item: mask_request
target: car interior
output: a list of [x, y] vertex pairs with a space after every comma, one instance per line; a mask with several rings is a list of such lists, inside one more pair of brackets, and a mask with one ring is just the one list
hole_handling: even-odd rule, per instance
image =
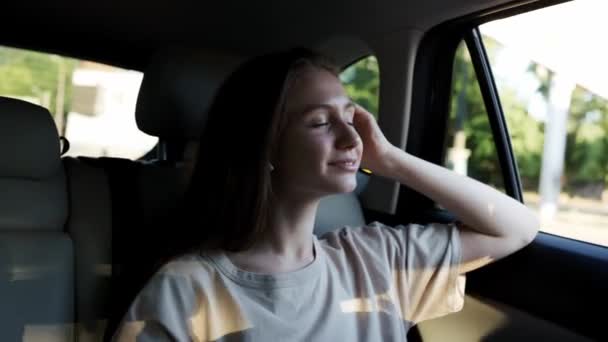
[[[237, 65], [251, 56], [295, 46], [311, 47], [331, 56], [344, 69], [368, 55], [377, 57], [380, 71], [378, 123], [390, 142], [430, 162], [442, 163], [454, 55], [459, 42], [467, 42], [488, 113], [507, 194], [522, 202], [521, 185], [496, 89], [477, 27], [483, 23], [556, 5], [564, 1], [544, 0], [434, 0], [322, 1], [292, 2], [280, 1], [250, 2], [227, 0], [219, 2], [178, 0], [170, 2], [57, 0], [40, 4], [28, 0], [6, 2], [0, 28], [0, 45], [70, 56], [144, 72], [134, 114], [139, 130], [159, 139], [155, 148], [139, 159], [62, 155], [61, 139], [46, 107], [0, 96], [0, 272], [0, 341], [108, 341], [135, 295], [168, 255], [167, 240], [180, 240], [171, 224], [180, 221], [172, 216], [187, 189], [194, 161], [191, 157], [206, 121], [206, 112], [218, 86]], [[409, 331], [411, 341], [608, 341], [603, 317], [608, 303], [608, 248], [541, 232], [531, 244], [511, 256], [468, 274], [465, 305], [462, 312], [420, 323]], [[318, 235], [345, 225], [358, 226], [377, 220], [392, 226], [412, 222], [450, 222], [456, 218], [424, 196], [400, 184], [360, 170], [356, 192], [324, 198], [317, 214], [314, 233]]]

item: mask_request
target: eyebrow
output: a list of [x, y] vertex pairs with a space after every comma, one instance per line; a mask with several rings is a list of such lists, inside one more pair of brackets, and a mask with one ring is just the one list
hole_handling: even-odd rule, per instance
[[[306, 106], [300, 113], [304, 114], [308, 113], [317, 109], [324, 109], [331, 110], [335, 107], [334, 106], [327, 104], [313, 104]], [[355, 107], [355, 103], [351, 100], [350, 100], [344, 105], [344, 109], [351, 107]]]

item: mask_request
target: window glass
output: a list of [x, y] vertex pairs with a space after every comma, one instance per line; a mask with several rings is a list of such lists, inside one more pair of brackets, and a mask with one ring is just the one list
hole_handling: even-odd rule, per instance
[[608, 246], [608, 62], [608, 46], [604, 43], [608, 25], [604, 17], [608, 9], [608, 2], [600, 0], [577, 0], [485, 24], [480, 27], [485, 45], [492, 47], [494, 57], [490, 61], [505, 114], [523, 184], [525, 204], [538, 212], [543, 231], [571, 238]]
[[0, 96], [16, 98], [40, 105], [48, 109], [52, 115], [60, 135], [64, 136], [70, 141], [70, 149], [65, 155], [98, 157], [103, 156], [120, 157], [134, 159], [141, 157], [155, 145], [158, 139], [143, 133], [137, 128], [134, 115], [137, 96], [143, 75], [139, 72], [91, 62], [38, 52], [0, 46]]
[[378, 103], [380, 79], [377, 59], [373, 56], [369, 56], [358, 61], [347, 68], [341, 73], [340, 77], [344, 85], [348, 95], [357, 103], [364, 107], [377, 118], [378, 116]]
[[444, 150], [444, 166], [456, 172], [470, 177], [492, 186], [499, 190], [504, 191], [502, 175], [493, 138], [488, 116], [477, 79], [466, 44], [462, 41], [457, 48], [454, 62], [450, 103], [450, 111]]

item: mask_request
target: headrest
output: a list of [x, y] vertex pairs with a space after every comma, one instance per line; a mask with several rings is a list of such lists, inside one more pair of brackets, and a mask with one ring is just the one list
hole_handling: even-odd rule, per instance
[[67, 191], [64, 172], [60, 157], [59, 137], [50, 113], [45, 108], [19, 100], [0, 97], [0, 231], [62, 231], [67, 219]]
[[136, 119], [139, 130], [162, 139], [183, 141], [198, 140], [206, 121], [206, 113], [217, 90], [229, 73], [237, 67], [241, 60], [235, 56], [213, 51], [203, 51], [180, 47], [160, 51], [152, 59], [144, 75], [136, 106]]
[[4, 97], [0, 97], [0, 178], [8, 177], [27, 178], [34, 180], [43, 179], [56, 172], [60, 165], [60, 150], [58, 133], [49, 111], [42, 107], [23, 101]]

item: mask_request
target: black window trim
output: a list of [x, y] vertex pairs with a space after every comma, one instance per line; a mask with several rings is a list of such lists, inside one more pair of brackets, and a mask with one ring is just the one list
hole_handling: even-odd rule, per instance
[[523, 203], [522, 187], [516, 159], [514, 154], [508, 129], [505, 117], [496, 85], [492, 72], [490, 62], [478, 27], [476, 27], [466, 33], [464, 39], [469, 52], [486, 109], [487, 115], [491, 128], [493, 138], [503, 178], [503, 182], [506, 194]]

